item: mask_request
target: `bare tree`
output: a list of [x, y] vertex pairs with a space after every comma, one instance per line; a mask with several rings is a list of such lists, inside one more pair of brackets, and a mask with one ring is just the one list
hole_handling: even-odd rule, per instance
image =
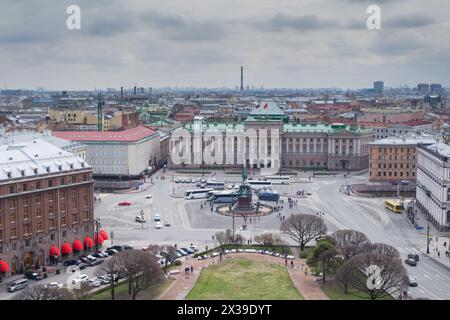
[[130, 290], [132, 296], [132, 300], [135, 300], [137, 295], [138, 294], [152, 285], [163, 279], [163, 273], [156, 258], [147, 252], [132, 249], [120, 252], [117, 256], [118, 262], [123, 273], [126, 277], [128, 281]]
[[364, 245], [363, 250], [366, 253], [377, 254], [381, 255], [388, 256], [394, 259], [398, 259], [400, 258], [400, 254], [398, 250], [394, 247], [390, 245], [382, 243], [366, 243], [368, 244]]
[[372, 300], [395, 294], [404, 290], [408, 282], [407, 273], [400, 259], [392, 258], [391, 256], [371, 253], [362, 253], [355, 256], [346, 262], [345, 271], [349, 280], [349, 284], [359, 292], [363, 292], [369, 295]]
[[327, 229], [326, 225], [321, 221], [321, 218], [315, 215], [305, 214], [296, 214], [298, 215], [293, 215], [283, 221], [280, 228], [282, 232], [286, 233], [288, 235], [295, 241], [299, 244], [301, 252], [303, 250], [307, 243], [319, 236], [326, 233]]
[[78, 300], [87, 300], [90, 292], [92, 291], [92, 288], [87, 282], [83, 281], [81, 283], [80, 281], [80, 286], [78, 288], [74, 288], [72, 291], [73, 294], [75, 299]]
[[118, 262], [118, 259], [115, 255], [100, 265], [98, 267], [94, 273], [98, 276], [102, 276], [106, 275], [109, 279], [109, 283], [111, 294], [111, 300], [115, 300], [115, 284], [121, 272], [120, 265]]
[[364, 246], [370, 242], [366, 235], [364, 233], [354, 230], [339, 230], [334, 232], [331, 236], [335, 243], [335, 247], [339, 255], [340, 255], [344, 262], [348, 260], [359, 253], [363, 252]]
[[235, 236], [234, 243], [241, 245], [246, 242], [244, 241], [246, 240], [244, 236], [240, 234], [236, 234]]
[[178, 257], [177, 252], [175, 247], [171, 245], [149, 245], [146, 251], [152, 255], [154, 256], [159, 255], [163, 256], [164, 258], [164, 272], [166, 272], [167, 268], [168, 265], [174, 263]]
[[58, 289], [54, 288], [47, 288], [42, 285], [38, 285], [34, 286], [30, 286], [18, 293], [14, 296], [14, 300], [73, 300], [74, 298], [73, 294], [69, 290], [65, 288]]
[[225, 250], [225, 245], [227, 242], [227, 236], [225, 232], [221, 231], [215, 233], [215, 238], [217, 242], [218, 242], [222, 252]]
[[278, 235], [270, 233], [263, 233], [263, 234], [255, 236], [254, 238], [255, 242], [265, 246], [270, 246], [272, 247], [274, 245], [281, 244], [282, 242], [281, 238]]

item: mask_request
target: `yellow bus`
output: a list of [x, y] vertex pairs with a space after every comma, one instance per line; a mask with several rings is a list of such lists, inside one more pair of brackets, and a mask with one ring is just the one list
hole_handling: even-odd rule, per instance
[[394, 200], [385, 200], [384, 203], [385, 208], [386, 208], [393, 212], [397, 213], [401, 213], [403, 209], [403, 206], [396, 201]]

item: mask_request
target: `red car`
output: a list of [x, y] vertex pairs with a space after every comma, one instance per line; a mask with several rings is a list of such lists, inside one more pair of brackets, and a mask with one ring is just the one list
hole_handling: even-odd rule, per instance
[[121, 202], [117, 205], [122, 206], [129, 206], [132, 204], [128, 201], [124, 201], [122, 202]]

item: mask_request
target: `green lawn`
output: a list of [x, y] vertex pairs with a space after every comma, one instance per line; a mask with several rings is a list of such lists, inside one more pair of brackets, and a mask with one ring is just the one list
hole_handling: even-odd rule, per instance
[[[370, 296], [363, 292], [358, 292], [350, 287], [348, 291], [348, 295], [344, 294], [343, 290], [336, 281], [332, 280], [327, 280], [327, 281], [324, 287], [321, 283], [321, 287], [327, 296], [332, 300], [370, 300]], [[387, 296], [383, 298], [377, 300], [394, 300], [393, 296]]]
[[244, 258], [228, 258], [223, 262], [203, 270], [197, 283], [187, 297], [188, 300], [204, 300], [208, 299], [215, 300], [299, 300], [303, 299], [294, 286], [285, 267], [269, 262], [257, 262]]
[[[172, 282], [169, 280], [163, 280], [158, 283], [148, 288], [137, 295], [136, 300], [152, 300], [159, 296], [165, 289], [167, 289]], [[130, 300], [131, 296], [128, 293], [128, 283], [126, 282], [118, 285], [115, 289], [115, 300]], [[94, 294], [89, 298], [92, 300], [111, 300], [111, 294], [109, 288], [105, 290]]]

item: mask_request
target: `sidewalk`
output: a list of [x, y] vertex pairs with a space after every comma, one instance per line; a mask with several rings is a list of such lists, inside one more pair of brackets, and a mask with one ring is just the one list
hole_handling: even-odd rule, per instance
[[[436, 237], [433, 237], [430, 241], [430, 252], [428, 255], [426, 252], [426, 247], [422, 248], [421, 251], [426, 255], [433, 259], [437, 262], [441, 264], [450, 270], [450, 237], [438, 237], [438, 241], [436, 243]], [[444, 243], [446, 243], [445, 247]], [[447, 251], [447, 256], [446, 254]]]

